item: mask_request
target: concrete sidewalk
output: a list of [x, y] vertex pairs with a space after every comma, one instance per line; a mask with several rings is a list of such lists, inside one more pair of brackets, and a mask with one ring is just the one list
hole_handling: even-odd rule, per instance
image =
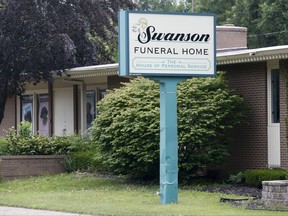
[[82, 214], [74, 213], [68, 213], [53, 211], [39, 210], [23, 208], [10, 207], [0, 206], [0, 216], [93, 216], [91, 215]]

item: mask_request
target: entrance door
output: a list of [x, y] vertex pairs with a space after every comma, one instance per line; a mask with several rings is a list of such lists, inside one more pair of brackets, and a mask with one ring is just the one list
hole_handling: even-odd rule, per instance
[[268, 100], [268, 156], [268, 166], [272, 168], [275, 167], [280, 167], [280, 111], [280, 98], [279, 77], [280, 79], [279, 65], [278, 61], [276, 62], [268, 62], [267, 80]]

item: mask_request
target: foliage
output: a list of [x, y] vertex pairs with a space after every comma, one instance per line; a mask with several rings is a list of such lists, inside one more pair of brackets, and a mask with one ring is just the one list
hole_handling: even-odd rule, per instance
[[117, 34], [116, 30], [117, 20], [117, 12], [122, 8], [134, 8], [133, 3], [129, 0], [106, 1], [84, 0], [86, 1], [72, 0], [67, 0], [63, 1], [55, 0], [8, 0], [0, 11], [0, 124], [4, 116], [4, 113], [7, 97], [23, 93], [29, 83], [37, 83], [42, 80], [52, 82], [52, 71], [57, 71], [60, 75], [64, 70], [72, 67], [99, 64], [110, 63], [116, 59], [112, 57], [117, 47]]
[[31, 137], [32, 133], [31, 128], [32, 128], [32, 124], [28, 121], [23, 121], [23, 123], [22, 121], [18, 127], [19, 129], [19, 135], [23, 137], [27, 138]]
[[[4, 149], [2, 150], [1, 154], [4, 155], [65, 155], [74, 150], [73, 143], [81, 143], [81, 138], [77, 136], [67, 136], [63, 137], [59, 136], [48, 137], [37, 134], [32, 134], [30, 130], [28, 132], [28, 128], [29, 124], [25, 122], [21, 124], [19, 131], [23, 132], [18, 134], [14, 128], [10, 128], [7, 133], [5, 137], [6, 141], [5, 140], [6, 145]], [[27, 130], [23, 130], [23, 128], [27, 129]]]
[[[157, 178], [159, 171], [159, 138], [160, 134], [159, 123], [159, 85], [152, 81], [144, 78], [139, 77], [125, 84], [123, 88], [112, 91], [99, 103], [99, 111], [100, 115], [95, 121], [92, 130], [92, 138], [99, 148], [103, 162], [112, 171], [116, 173], [130, 176], [136, 178]], [[179, 177], [182, 179], [188, 179], [194, 176], [200, 166], [220, 163], [228, 153], [226, 146], [228, 142], [226, 132], [239, 122], [243, 115], [241, 108], [243, 99], [228, 90], [223, 74], [221, 74], [216, 78], [196, 78], [188, 80], [179, 85], [178, 94], [178, 133]]]
[[220, 163], [228, 153], [227, 145], [229, 141], [226, 132], [233, 128], [233, 126], [240, 123], [244, 116], [243, 110], [243, 99], [229, 90], [226, 82], [223, 73], [219, 73], [217, 78], [198, 78], [190, 79], [180, 84], [178, 94], [178, 116], [179, 156], [179, 175], [183, 178], [190, 178], [197, 171], [200, 166]]
[[22, 122], [18, 127], [18, 135], [14, 128], [9, 129], [6, 136], [0, 139], [0, 155], [66, 155], [65, 160], [65, 167], [67, 171], [98, 171], [103, 169], [102, 163], [99, 158], [99, 151], [95, 147], [91, 139], [74, 135], [68, 136], [55, 136], [49, 137], [43, 136], [39, 134], [32, 134], [31, 129], [31, 123], [27, 122]]
[[244, 1], [236, 0], [235, 4], [232, 8], [231, 13], [231, 19], [233, 23], [244, 26], [248, 28], [248, 43], [250, 48], [259, 47], [263, 47], [287, 44], [288, 39], [287, 34], [287, 21], [288, 17], [286, 1], [280, 0], [273, 1], [267, 0], [260, 0], [262, 1], [255, 0], [251, 1], [246, 0]]
[[288, 10], [288, 6], [286, 0], [228, 0], [230, 1], [224, 0], [203, 0], [199, 1], [196, 1], [196, 12], [209, 12], [217, 14], [217, 24], [221, 25], [229, 23], [232, 23], [238, 26], [248, 27], [248, 46], [251, 48], [264, 47], [287, 44], [288, 40], [287, 32], [288, 24]]
[[135, 2], [138, 8], [142, 10], [155, 11], [163, 11], [168, 12], [166, 11], [173, 12], [187, 12], [188, 10], [189, 4], [187, 1], [181, 0], [135, 0]]
[[288, 180], [288, 172], [287, 170], [279, 169], [254, 169], [250, 170], [246, 170], [243, 174], [245, 179], [245, 183], [251, 186], [261, 188], [262, 186], [262, 181], [277, 180]]
[[239, 172], [235, 174], [232, 174], [230, 175], [228, 180], [227, 182], [231, 184], [238, 184], [243, 182], [244, 180], [244, 176], [243, 172]]
[[135, 0], [135, 2], [139, 9], [143, 10], [156, 11], [177, 11], [178, 6], [179, 8], [178, 1], [176, 0]]
[[102, 162], [100, 159], [100, 154], [98, 150], [95, 146], [91, 139], [87, 138], [82, 138], [82, 141], [80, 142], [75, 143], [71, 145], [71, 149], [72, 149], [69, 154], [65, 157], [65, 167], [68, 172], [75, 171], [86, 171], [90, 172], [101, 171], [103, 170]]
[[201, 13], [215, 13], [217, 16], [217, 20], [216, 20], [218, 25], [222, 25], [228, 23], [229, 23], [231, 14], [231, 7], [235, 4], [235, 0], [211, 0], [203, 0], [199, 1], [196, 0], [195, 11]]
[[100, 158], [99, 152], [97, 150], [93, 149], [94, 150], [87, 150], [72, 152], [66, 157], [65, 158], [65, 168], [68, 172], [77, 171], [85, 171], [92, 172], [104, 170], [104, 169], [102, 165], [102, 161], [98, 158]]
[[6, 150], [7, 146], [7, 141], [4, 137], [0, 137], [0, 155], [3, 155]]
[[93, 126], [91, 131], [93, 140], [99, 147], [104, 165], [108, 167], [116, 173], [136, 177], [150, 178], [158, 173], [159, 147], [159, 90], [157, 84], [150, 80], [142, 78], [138, 78], [128, 83], [124, 84], [124, 88], [115, 90], [107, 95], [99, 104], [99, 116]]

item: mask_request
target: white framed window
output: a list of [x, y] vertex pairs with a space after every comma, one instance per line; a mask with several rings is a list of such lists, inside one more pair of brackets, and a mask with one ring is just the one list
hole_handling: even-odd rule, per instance
[[279, 73], [279, 69], [271, 69], [271, 123], [280, 123], [280, 94]]
[[92, 125], [93, 120], [96, 118], [96, 95], [95, 90], [90, 90], [86, 91], [86, 109], [87, 109], [86, 113], [87, 119], [86, 117], [87, 123], [87, 127], [86, 129], [90, 128]]
[[48, 94], [38, 94], [37, 97], [37, 130], [40, 134], [45, 136], [49, 136], [49, 121], [50, 113], [48, 101]]
[[48, 97], [48, 93], [34, 92], [30, 93], [30, 92], [21, 96], [20, 97], [20, 122], [27, 121], [31, 123], [31, 129], [33, 133], [39, 132], [40, 134], [45, 136], [49, 136], [49, 115], [50, 111], [49, 110]]
[[90, 128], [92, 125], [93, 120], [97, 117], [97, 104], [100, 100], [104, 98], [107, 93], [106, 88], [103, 87], [89, 86], [86, 91], [86, 120], [87, 122], [86, 127], [87, 127], [86, 129]]
[[32, 129], [33, 129], [35, 125], [32, 123], [34, 123], [34, 119], [33, 98], [33, 94], [28, 94], [30, 95], [22, 95], [20, 99], [21, 103], [20, 105], [21, 107], [20, 116], [21, 122], [26, 121], [30, 122], [32, 125]]

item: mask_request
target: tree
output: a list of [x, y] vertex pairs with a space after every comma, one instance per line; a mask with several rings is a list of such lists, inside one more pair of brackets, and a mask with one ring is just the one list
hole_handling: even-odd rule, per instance
[[259, 21], [257, 24], [257, 28], [258, 28], [260, 33], [257, 38], [260, 39], [261, 43], [265, 46], [267, 46], [284, 45], [288, 43], [288, 38], [287, 34], [288, 30], [288, 8], [287, 1], [283, 0], [273, 1], [269, 0], [271, 1], [265, 1], [261, 6], [261, 18], [260, 16]]
[[227, 24], [225, 23], [229, 22], [231, 7], [235, 4], [235, 0], [196, 0], [195, 5], [195, 12], [202, 13], [215, 13], [217, 16], [217, 24], [220, 25]]
[[[91, 134], [92, 138], [100, 150], [103, 163], [110, 171], [136, 178], [157, 178], [159, 171], [159, 148], [160, 128], [159, 85], [149, 79], [143, 78], [136, 78], [127, 83], [121, 88], [110, 92], [99, 104], [99, 116], [95, 121], [92, 127]], [[181, 83], [178, 87], [178, 136], [179, 178], [183, 180], [193, 177], [200, 166], [220, 163], [228, 153], [227, 146], [228, 140], [225, 133], [236, 124], [240, 122], [243, 116], [243, 111], [241, 108], [243, 104], [243, 99], [229, 90], [222, 73], [215, 78], [193, 78]]]
[[119, 0], [115, 1], [101, 0], [10, 0], [6, 1], [1, 1], [4, 6], [0, 11], [0, 124], [3, 119], [7, 97], [23, 93], [27, 85], [32, 82], [37, 83], [42, 80], [52, 82], [52, 71], [56, 71], [60, 74], [64, 70], [72, 67], [108, 63], [114, 61], [113, 56], [117, 47], [117, 34], [116, 30], [117, 20], [117, 12], [122, 8], [128, 8], [132, 9], [135, 5], [129, 0]]
[[263, 47], [280, 45], [287, 44], [288, 40], [287, 31], [288, 26], [288, 22], [287, 1], [283, 0], [235, 0], [235, 4], [231, 9], [230, 18], [233, 23], [240, 26], [244, 26], [248, 28], [248, 46], [251, 48]]
[[182, 12], [186, 12], [190, 10], [191, 10], [191, 2], [189, 3], [185, 0], [135, 0], [135, 2], [137, 6], [140, 10], [155, 11]]
[[[258, 1], [260, 0], [243, 0], [245, 1], [236, 0], [234, 5], [231, 9], [231, 12], [230, 16], [231, 20], [235, 25], [247, 27], [248, 31], [248, 46], [252, 48], [256, 47], [263, 46], [259, 39], [256, 35], [260, 35], [261, 33], [257, 25], [261, 18], [261, 5], [263, 1], [264, 0]], [[251, 38], [251, 35], [255, 35], [253, 36]]]

